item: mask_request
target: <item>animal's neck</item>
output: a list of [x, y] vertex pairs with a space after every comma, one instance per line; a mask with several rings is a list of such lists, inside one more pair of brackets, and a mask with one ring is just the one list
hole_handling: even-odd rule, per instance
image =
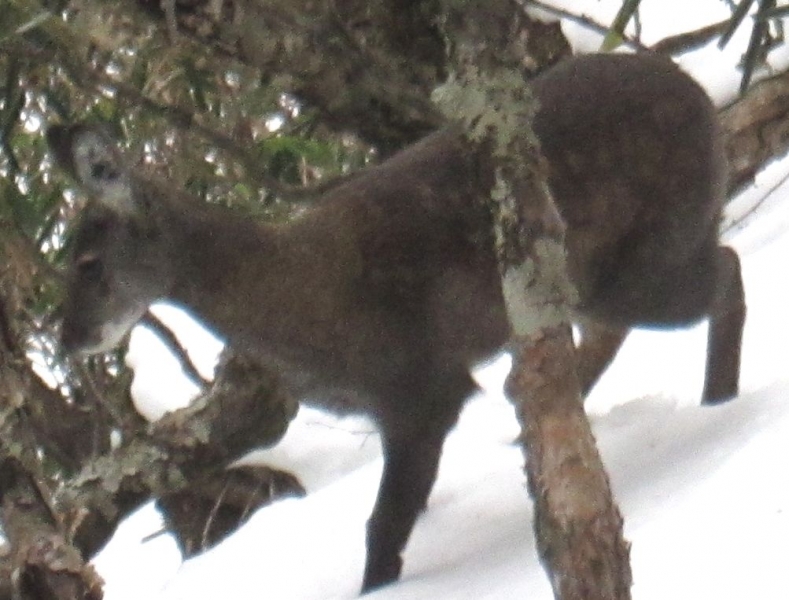
[[194, 211], [180, 212], [176, 218], [181, 221], [175, 229], [179, 232], [174, 240], [175, 270], [175, 281], [168, 299], [189, 308], [225, 337], [231, 335], [233, 309], [241, 303], [259, 300], [250, 298], [251, 286], [256, 284], [253, 265], [261, 269], [265, 263], [275, 260], [274, 255], [278, 246], [274, 230], [239, 214], [212, 207], [195, 207]]
[[347, 244], [349, 237], [318, 218], [282, 226], [265, 225], [242, 215], [211, 207], [206, 211], [184, 214], [180, 245], [176, 250], [180, 262], [170, 299], [190, 309], [219, 334], [238, 346], [260, 352], [270, 352], [273, 346], [285, 353], [303, 345], [305, 335], [316, 342], [323, 334], [321, 327], [342, 318], [342, 289], [352, 247]]

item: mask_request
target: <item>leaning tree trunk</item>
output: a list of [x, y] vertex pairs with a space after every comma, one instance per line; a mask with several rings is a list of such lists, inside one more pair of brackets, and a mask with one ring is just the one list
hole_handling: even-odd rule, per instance
[[517, 408], [522, 427], [522, 439], [530, 492], [535, 504], [534, 527], [538, 550], [558, 600], [625, 600], [630, 597], [631, 577], [628, 545], [623, 538], [623, 520], [616, 505], [583, 405], [575, 364], [575, 355], [568, 304], [575, 295], [566, 273], [564, 255], [564, 227], [546, 184], [547, 172], [530, 126], [535, 104], [523, 83], [520, 65], [524, 58], [521, 40], [528, 34], [519, 27], [519, 15], [508, 0], [491, 0], [481, 5], [445, 2], [445, 27], [456, 77], [440, 88], [435, 97], [447, 114], [464, 122], [470, 137], [489, 149], [488, 180], [493, 182], [491, 195], [502, 284], [507, 311], [513, 332], [513, 368], [507, 382], [508, 395]]

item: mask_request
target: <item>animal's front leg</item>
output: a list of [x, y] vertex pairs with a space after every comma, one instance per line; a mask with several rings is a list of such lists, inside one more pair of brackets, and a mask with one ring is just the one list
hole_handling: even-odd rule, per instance
[[[381, 423], [384, 463], [384, 469], [376, 503], [367, 526], [367, 558], [362, 590], [365, 593], [398, 579], [402, 568], [401, 554], [408, 540], [418, 515], [425, 507], [435, 480], [446, 435], [456, 422], [464, 400], [477, 388], [466, 367], [449, 368], [444, 364], [426, 366], [423, 373], [413, 375], [409, 391], [400, 390], [400, 397], [396, 400], [397, 416]], [[428, 383], [424, 386], [416, 383], [427, 379]]]
[[399, 579], [402, 566], [401, 553], [407, 542], [419, 513], [425, 506], [436, 476], [445, 432], [425, 439], [412, 439], [400, 438], [392, 440], [384, 439], [384, 469], [376, 503], [367, 526], [367, 558], [362, 589], [365, 593]]

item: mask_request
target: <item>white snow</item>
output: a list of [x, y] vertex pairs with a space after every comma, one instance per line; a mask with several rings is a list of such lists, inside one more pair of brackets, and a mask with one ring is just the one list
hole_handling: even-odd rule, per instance
[[[741, 251], [748, 307], [739, 398], [719, 407], [699, 407], [707, 329], [702, 325], [682, 332], [635, 331], [586, 404], [626, 525], [626, 537], [631, 542], [635, 600], [743, 600], [787, 600], [789, 593], [789, 355], [787, 351], [789, 290], [789, 185], [778, 186], [750, 217], [740, 219], [789, 169], [786, 160], [731, 206], [727, 241]], [[364, 555], [364, 524], [373, 504], [381, 468], [380, 447], [372, 426], [362, 419], [338, 419], [303, 407], [280, 447], [257, 457], [293, 471], [308, 485], [307, 498], [286, 500], [257, 512], [246, 526], [209, 552], [182, 564], [172, 540], [165, 534], [143, 544], [142, 538], [161, 528], [159, 517], [150, 505], [129, 518], [94, 563], [106, 581], [106, 600], [174, 600], [231, 599], [319, 600], [356, 598], [361, 581]], [[537, 558], [531, 528], [532, 508], [525, 486], [521, 451], [514, 441], [519, 429], [501, 388], [509, 363], [504, 357], [476, 374], [487, 391], [470, 400], [446, 445], [437, 484], [406, 549], [403, 580], [368, 597], [372, 600], [467, 600], [551, 599], [551, 588]], [[136, 331], [129, 360], [137, 370], [135, 393], [142, 411], [153, 419], [167, 407], [185, 403], [193, 391], [156, 350], [157, 342]], [[210, 372], [219, 342], [194, 341], [182, 327], [178, 330], [205, 370]], [[676, 8], [693, 4], [722, 5], [717, 1], [673, 2], [659, 1], [675, 33], [687, 28], [673, 22]], [[611, 2], [574, 2], [594, 10]], [[659, 18], [646, 14], [645, 23]]]

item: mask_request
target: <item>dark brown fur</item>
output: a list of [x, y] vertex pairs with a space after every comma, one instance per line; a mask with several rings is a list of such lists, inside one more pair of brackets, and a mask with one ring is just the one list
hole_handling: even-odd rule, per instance
[[[368, 526], [368, 551], [363, 590], [369, 590], [399, 577], [402, 551], [433, 484], [444, 438], [455, 422], [464, 399], [476, 389], [467, 368], [500, 349], [508, 333], [485, 203], [490, 183], [480, 176], [478, 160], [456, 132], [441, 131], [337, 188], [299, 218], [285, 225], [262, 225], [226, 210], [198, 204], [121, 168], [110, 144], [100, 133], [79, 146], [89, 127], [53, 128], [48, 137], [59, 162], [80, 175], [74, 148], [83, 148], [83, 184], [95, 197], [82, 216], [64, 311], [63, 345], [71, 350], [96, 351], [117, 339], [154, 299], [168, 299], [191, 309], [238, 348], [261, 354], [278, 364], [294, 392], [340, 408], [370, 413], [381, 430], [385, 462], [378, 498]], [[666, 60], [651, 57], [592, 56], [569, 61], [532, 82], [542, 106], [534, 125], [551, 168], [550, 183], [566, 223], [569, 271], [580, 293], [579, 314], [588, 322], [579, 351], [581, 381], [588, 390], [616, 351], [627, 330], [634, 325], [683, 325], [712, 315], [705, 401], [713, 402], [736, 395], [744, 302], [737, 258], [733, 251], [717, 246], [724, 173], [714, 109], [701, 89]]]

